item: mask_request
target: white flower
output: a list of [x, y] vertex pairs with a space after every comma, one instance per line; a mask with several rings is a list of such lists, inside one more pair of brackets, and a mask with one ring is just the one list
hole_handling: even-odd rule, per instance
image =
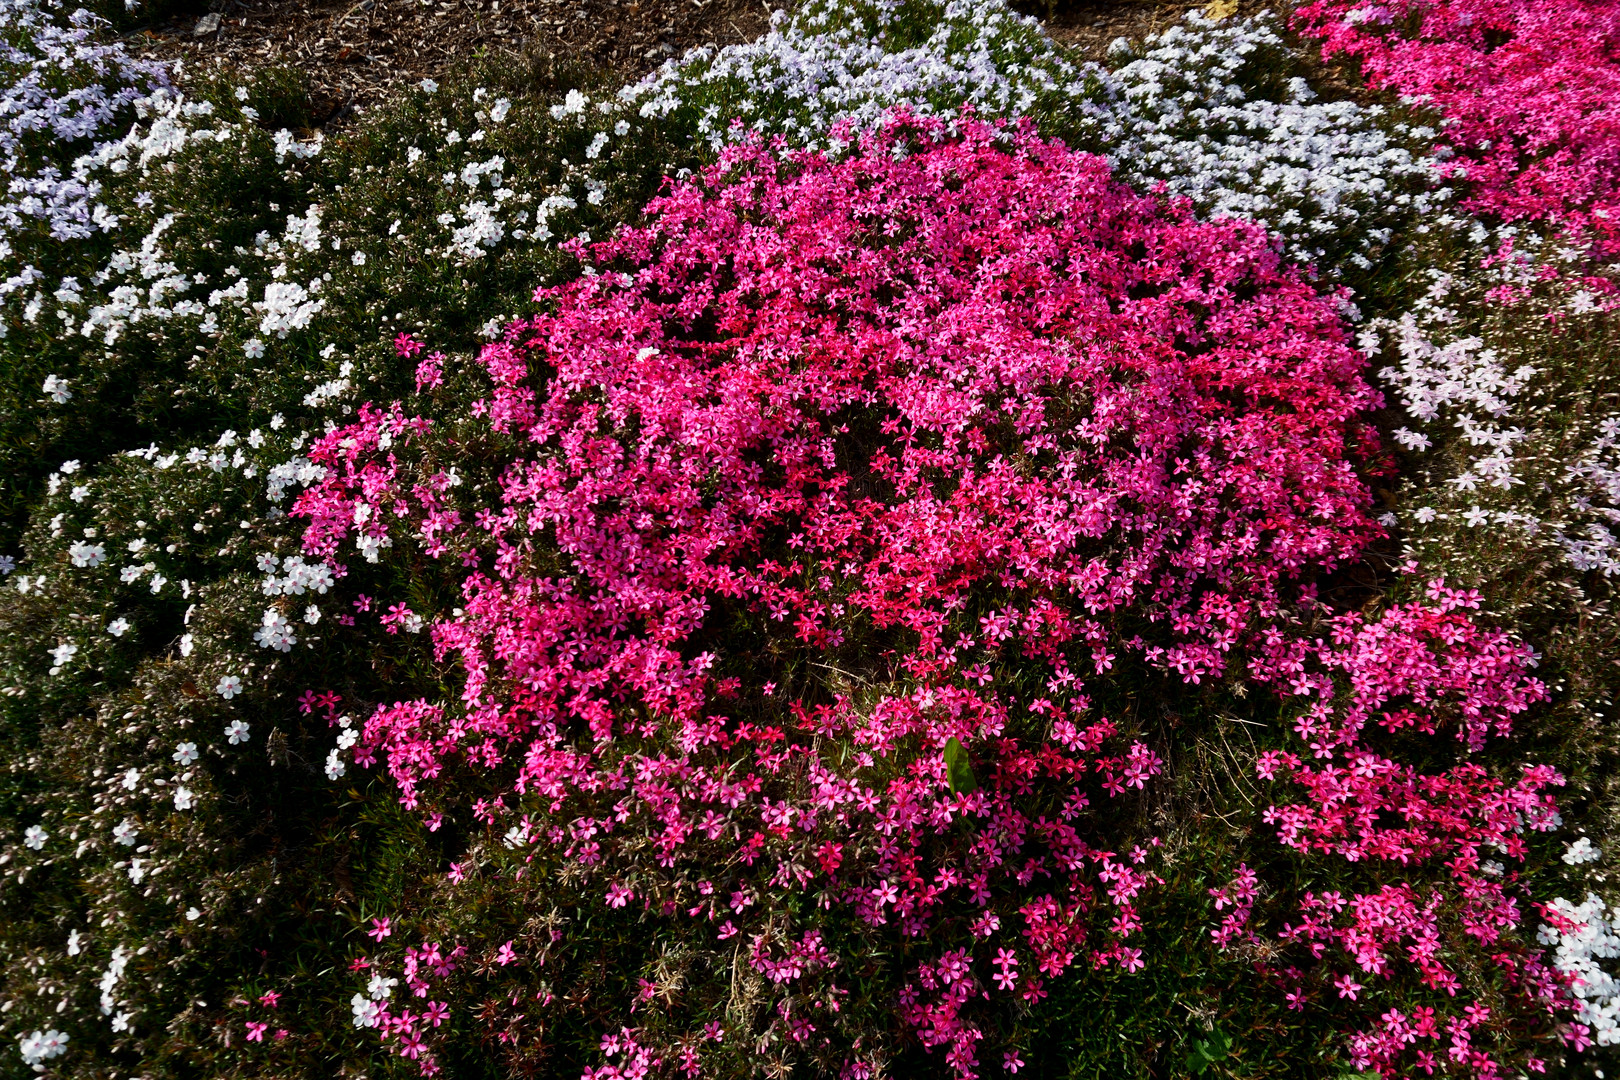
[[240, 694], [242, 690], [242, 681], [237, 675], [227, 675], [220, 678], [216, 687], [216, 692], [225, 699], [229, 700]]
[[351, 260], [352, 265], [357, 267], [366, 265], [367, 257], [363, 251], [357, 250], [352, 253]]
[[257, 338], [250, 338], [243, 346], [244, 354], [251, 359], [255, 359], [262, 358], [265, 352], [264, 342]]
[[375, 974], [370, 978], [367, 989], [368, 996], [374, 1000], [385, 1000], [391, 998], [392, 988], [398, 985], [398, 979], [386, 978], [379, 974]]
[[132, 1013], [126, 1011], [115, 1014], [111, 1022], [111, 1029], [115, 1032], [122, 1032], [130, 1030], [133, 1017]]
[[106, 558], [105, 546], [99, 543], [89, 544], [82, 542], [77, 542], [69, 547], [70, 560], [75, 567], [94, 567], [100, 565]]
[[193, 742], [180, 742], [171, 758], [178, 764], [183, 767], [197, 760], [199, 756], [197, 745]]
[[79, 650], [77, 645], [70, 643], [63, 643], [48, 651], [53, 660], [53, 665], [50, 670], [51, 675], [57, 675], [73, 658]]
[[70, 1036], [60, 1031], [52, 1029], [44, 1032], [36, 1030], [32, 1034], [20, 1037], [20, 1050], [25, 1063], [33, 1067], [64, 1053]]
[[1599, 860], [1602, 855], [1601, 850], [1595, 847], [1588, 837], [1580, 837], [1570, 845], [1566, 852], [1562, 857], [1562, 861], [1571, 866]]
[[376, 1002], [372, 1001], [357, 993], [351, 999], [354, 1026], [358, 1028], [365, 1027], [376, 1027], [379, 1021], [382, 1007]]
[[194, 638], [192, 634], [188, 633], [181, 636], [178, 647], [181, 657], [189, 657], [193, 651], [194, 645]]
[[113, 829], [113, 839], [121, 845], [133, 847], [136, 842], [138, 831], [137, 827], [127, 818]]
[[73, 395], [68, 388], [69, 384], [67, 380], [52, 374], [45, 379], [43, 386], [43, 392], [48, 395], [54, 402], [59, 404], [66, 403]]
[[185, 914], [185, 918], [189, 921], [195, 921], [200, 918], [201, 913], [200, 913], [199, 909], [193, 906], [188, 908]]
[[143, 880], [147, 873], [145, 865], [145, 860], [138, 858], [132, 858], [127, 872], [130, 880], [133, 884], [138, 884]]
[[233, 721], [226, 727], [224, 732], [230, 744], [235, 745], [247, 742], [249, 738], [249, 725], [243, 721], [238, 719]]
[[194, 793], [184, 785], [176, 788], [173, 794], [173, 801], [176, 810], [184, 811], [190, 809], [194, 804]]
[[122, 785], [125, 790], [133, 790], [138, 786], [140, 778], [140, 772], [138, 768], [131, 767], [125, 771], [121, 781]]
[[340, 751], [334, 748], [330, 751], [325, 764], [325, 774], [329, 780], [336, 780], [342, 777], [346, 771], [346, 766], [339, 756]]
[[35, 850], [41, 850], [49, 837], [49, 833], [39, 825], [29, 826], [25, 833], [25, 845], [29, 848]]
[[431, 94], [436, 92], [439, 87], [436, 81], [430, 78], [424, 78], [419, 82], [419, 87], [423, 92]]
[[111, 622], [107, 627], [107, 632], [114, 637], [120, 637], [130, 629], [131, 625], [126, 618], [120, 617]]
[[7, 555], [0, 555], [0, 576], [9, 575], [15, 570], [16, 563], [14, 557]]
[[311, 604], [306, 607], [303, 617], [304, 622], [311, 625], [317, 624], [320, 620], [321, 616], [321, 612], [315, 605]]
[[261, 627], [254, 635], [254, 639], [261, 647], [273, 649], [287, 653], [298, 640], [292, 631], [291, 625], [279, 611], [273, 608], [267, 608], [263, 614]]
[[67, 943], [66, 951], [68, 956], [75, 956], [81, 953], [81, 933], [76, 929], [70, 933]]

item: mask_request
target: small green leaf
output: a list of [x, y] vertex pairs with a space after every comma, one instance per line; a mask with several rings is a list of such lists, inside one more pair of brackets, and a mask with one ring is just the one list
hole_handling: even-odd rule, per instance
[[1202, 1074], [1213, 1064], [1225, 1058], [1231, 1050], [1231, 1039], [1217, 1027], [1206, 1039], [1198, 1040], [1193, 1043], [1193, 1048], [1187, 1057], [1187, 1064], [1190, 1071], [1196, 1074]]
[[953, 736], [947, 742], [944, 749], [944, 758], [947, 768], [949, 786], [953, 794], [970, 793], [977, 790], [978, 785], [971, 767], [967, 751], [958, 739]]

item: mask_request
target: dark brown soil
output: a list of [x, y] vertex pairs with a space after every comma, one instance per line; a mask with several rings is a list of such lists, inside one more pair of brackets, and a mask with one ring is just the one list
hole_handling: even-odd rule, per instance
[[[1014, 3], [1018, 9], [1040, 18], [1053, 38], [1074, 49], [1085, 59], [1101, 60], [1110, 42], [1119, 37], [1138, 40], [1168, 27], [1177, 21], [1188, 11], [1205, 7], [1207, 3], [1193, 3], [1180, 0], [1075, 0], [1047, 5], [1040, 0], [1026, 0]], [[1235, 10], [1239, 5], [1229, 4]]]
[[[131, 36], [131, 45], [148, 56], [240, 69], [279, 62], [304, 71], [316, 101], [318, 122], [336, 123], [377, 103], [395, 87], [427, 77], [438, 79], [473, 57], [522, 57], [622, 82], [656, 68], [664, 59], [701, 44], [725, 45], [755, 39], [768, 28], [771, 9], [764, 0], [212, 0], [208, 17], [188, 16]], [[1174, 0], [1019, 0], [1017, 7], [1044, 20], [1053, 36], [1090, 58], [1100, 58], [1111, 40], [1120, 36], [1137, 39], [1164, 28], [1198, 4]]]
[[688, 47], [708, 43], [723, 45], [755, 39], [769, 26], [769, 10], [757, 0], [215, 0], [218, 28], [199, 36], [196, 15], [133, 35], [130, 44], [146, 55], [166, 59], [184, 58], [188, 66], [218, 64], [239, 69], [278, 63], [298, 68], [306, 74], [319, 114], [334, 122], [375, 104], [396, 87], [425, 78], [441, 78], [474, 57], [519, 56], [621, 79], [646, 73]]

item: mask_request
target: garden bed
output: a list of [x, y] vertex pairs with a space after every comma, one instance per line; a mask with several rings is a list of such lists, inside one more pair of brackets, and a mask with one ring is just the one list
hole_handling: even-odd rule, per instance
[[1585, 1075], [1613, 1067], [1620, 1038], [1620, 902], [1606, 870], [1617, 815], [1613, 577], [1620, 568], [1620, 381], [1613, 340], [1620, 250], [1620, 27], [1610, 6], [1578, 0], [1186, 7], [813, 0], [778, 17], [740, 3], [253, 5], [208, 14], [180, 7], [76, 13], [52, 0], [4, 0], [0, 314], [0, 1015], [6, 1076], [204, 1076], [957, 1077]]

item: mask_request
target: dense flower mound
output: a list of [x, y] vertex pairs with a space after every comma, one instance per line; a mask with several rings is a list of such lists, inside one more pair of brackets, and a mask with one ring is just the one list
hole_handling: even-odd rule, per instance
[[1508, 220], [1547, 220], [1591, 238], [1610, 254], [1620, 252], [1620, 43], [1620, 9], [1601, 0], [1444, 0], [1419, 4], [1408, 0], [1366, 4], [1342, 0], [1316, 0], [1295, 12], [1300, 28], [1322, 39], [1324, 53], [1355, 56], [1369, 82], [1424, 101], [1447, 121], [1445, 139], [1459, 154], [1445, 168], [1472, 185], [1466, 208]]
[[[325, 477], [298, 498], [308, 556], [376, 558], [409, 539], [469, 567], [458, 609], [432, 626], [437, 653], [466, 673], [460, 703], [411, 701], [379, 707], [364, 726], [355, 759], [383, 758], [409, 806], [453, 806], [463, 765], [507, 768], [528, 812], [509, 838], [552, 847], [604, 879], [610, 905], [636, 898], [754, 934], [753, 964], [781, 984], [837, 964], [799, 961], [782, 977], [766, 946], [785, 930], [712, 898], [816, 887], [870, 927], [894, 923], [938, 948], [901, 1000], [924, 1044], [947, 1044], [957, 1073], [972, 1076], [989, 946], [1003, 947], [998, 988], [1030, 995], [1077, 960], [1136, 966], [1134, 896], [1151, 881], [1144, 848], [1125, 860], [1082, 832], [1089, 803], [1145, 786], [1159, 757], [1102, 708], [1123, 668], [1190, 685], [1218, 678], [1314, 574], [1354, 557], [1377, 531], [1355, 463], [1371, 450], [1356, 415], [1374, 403], [1332, 305], [1285, 270], [1263, 232], [1237, 223], [1205, 224], [1112, 182], [1102, 160], [968, 121], [959, 140], [938, 142], [938, 125], [902, 120], [841, 161], [740, 146], [701, 179], [653, 202], [647, 224], [578, 251], [592, 272], [535, 296], [545, 309], [481, 355], [493, 390], [473, 411], [516, 445], [493, 502], [468, 501], [427, 420], [372, 407], [310, 448]], [[823, 1000], [803, 994], [780, 1010], [783, 1035], [804, 1041], [792, 1018]], [[420, 362], [424, 388], [444, 377], [437, 355]], [[401, 602], [383, 620], [397, 627], [418, 616]]]
[[[1316, 993], [1355, 1000], [1364, 988], [1356, 979], [1402, 977], [1455, 999], [1472, 969], [1487, 957], [1509, 989], [1493, 999], [1425, 1006], [1423, 1024], [1405, 1012], [1369, 1002], [1367, 1026], [1349, 1039], [1355, 1064], [1391, 1076], [1434, 1066], [1443, 1034], [1451, 1037], [1450, 1059], [1480, 1075], [1497, 1075], [1517, 1023], [1537, 1024], [1566, 1013], [1561, 980], [1517, 930], [1525, 915], [1518, 871], [1484, 857], [1495, 854], [1520, 865], [1529, 853], [1524, 831], [1547, 832], [1562, 822], [1552, 792], [1566, 782], [1556, 768], [1523, 764], [1512, 779], [1469, 757], [1512, 732], [1512, 719], [1548, 696], [1544, 685], [1528, 673], [1536, 659], [1529, 648], [1505, 633], [1483, 629], [1467, 614], [1480, 596], [1437, 583], [1430, 584], [1425, 601], [1394, 607], [1372, 621], [1355, 612], [1332, 619], [1328, 640], [1277, 642], [1250, 666], [1297, 702], [1293, 730], [1306, 754], [1271, 749], [1260, 754], [1256, 769], [1264, 779], [1287, 781], [1262, 818], [1295, 851], [1335, 856], [1366, 874], [1355, 890], [1309, 888], [1296, 898], [1275, 940], [1307, 946], [1311, 958], [1283, 973], [1300, 1005]], [[1216, 895], [1234, 909], [1212, 935], [1222, 946], [1259, 939], [1244, 927], [1256, 892], [1243, 875]], [[1448, 726], [1469, 754], [1447, 767], [1417, 764], [1402, 738], [1427, 735], [1432, 755]]]

